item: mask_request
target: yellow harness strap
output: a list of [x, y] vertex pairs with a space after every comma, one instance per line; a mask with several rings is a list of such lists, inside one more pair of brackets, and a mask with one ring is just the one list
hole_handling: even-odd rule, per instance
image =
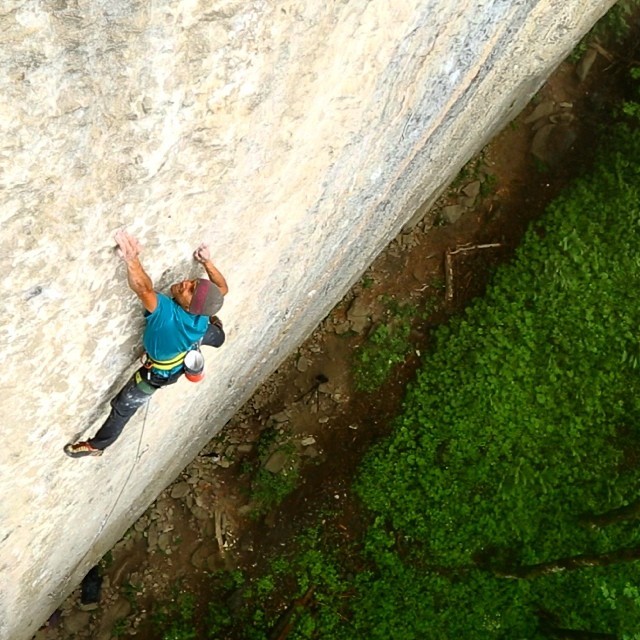
[[182, 352], [173, 358], [169, 360], [163, 361], [159, 361], [153, 360], [147, 353], [147, 359], [146, 366], [154, 368], [159, 370], [166, 371], [173, 369], [180, 365], [184, 360], [187, 352]]

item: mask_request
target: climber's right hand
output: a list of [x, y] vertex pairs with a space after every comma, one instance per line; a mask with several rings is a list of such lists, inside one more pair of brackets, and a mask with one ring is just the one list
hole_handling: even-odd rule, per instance
[[117, 252], [119, 256], [124, 262], [129, 263], [137, 258], [141, 252], [142, 248], [139, 242], [135, 237], [131, 235], [125, 230], [121, 229], [116, 232], [115, 236], [115, 240], [118, 246]]

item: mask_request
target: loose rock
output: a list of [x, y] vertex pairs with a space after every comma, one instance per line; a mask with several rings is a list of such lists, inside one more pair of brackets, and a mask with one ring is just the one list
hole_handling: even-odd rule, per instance
[[149, 551], [153, 551], [157, 548], [158, 542], [158, 526], [157, 522], [153, 522], [150, 526], [147, 532], [147, 543]]
[[199, 520], [207, 520], [211, 517], [208, 511], [201, 507], [194, 505], [191, 511], [195, 518]]
[[553, 114], [556, 109], [556, 104], [553, 100], [550, 100], [539, 103], [534, 110], [524, 121], [525, 124], [529, 124], [543, 118], [546, 118], [552, 114]]
[[90, 612], [80, 611], [74, 611], [69, 614], [71, 615], [63, 617], [63, 623], [65, 631], [69, 634], [75, 634], [88, 627], [92, 615]]
[[465, 212], [466, 208], [462, 205], [457, 204], [455, 205], [450, 205], [443, 207], [442, 212], [442, 216], [444, 220], [450, 224], [454, 224]]
[[161, 533], [158, 538], [158, 546], [160, 550], [167, 554], [171, 552], [170, 546], [171, 538], [169, 533]]
[[271, 454], [271, 455], [263, 466], [268, 471], [274, 474], [278, 474], [284, 467], [288, 460], [288, 456], [287, 452], [282, 449], [280, 449]]
[[198, 569], [204, 569], [207, 565], [207, 560], [210, 552], [204, 545], [199, 546], [191, 557], [191, 563], [194, 567]]
[[288, 422], [290, 419], [290, 413], [287, 409], [276, 414], [274, 414], [269, 418], [272, 420], [276, 422], [277, 423], [281, 423]]
[[480, 180], [476, 180], [466, 185], [461, 191], [467, 196], [474, 199], [478, 196], [480, 192], [481, 184]]
[[181, 482], [175, 485], [174, 485], [171, 491], [171, 497], [175, 499], [180, 499], [184, 497], [189, 493], [190, 489], [190, 485], [186, 482]]

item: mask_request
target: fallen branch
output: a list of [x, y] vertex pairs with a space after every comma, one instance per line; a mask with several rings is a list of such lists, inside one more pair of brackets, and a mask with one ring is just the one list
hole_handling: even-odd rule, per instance
[[489, 244], [466, 245], [449, 252], [451, 256], [461, 253], [483, 249], [500, 247], [503, 245], [500, 243], [487, 243]]
[[445, 298], [447, 302], [452, 302], [454, 293], [453, 286], [453, 267], [452, 262], [451, 253], [447, 250], [445, 254], [445, 285], [446, 291]]
[[270, 640], [285, 640], [293, 629], [294, 622], [293, 617], [296, 612], [306, 607], [311, 600], [315, 587], [311, 586], [303, 596], [293, 601], [289, 607], [285, 610], [276, 623], [269, 637]]
[[216, 539], [218, 543], [219, 547], [221, 553], [224, 554], [225, 550], [224, 540], [223, 525], [223, 514], [221, 511], [216, 509], [215, 514], [215, 531]]
[[596, 555], [583, 554], [531, 565], [518, 566], [511, 568], [493, 568], [493, 574], [501, 578], [529, 580], [541, 576], [585, 568], [600, 567], [640, 560], [640, 547], [626, 548]]
[[501, 247], [502, 243], [488, 243], [486, 244], [467, 245], [454, 249], [456, 250], [447, 250], [445, 253], [445, 290], [446, 288], [445, 299], [449, 302], [453, 301], [454, 293], [453, 263], [452, 256], [462, 253], [485, 249]]
[[603, 527], [620, 522], [640, 518], [640, 500], [636, 500], [626, 505], [600, 514], [587, 513], [580, 515], [579, 520], [582, 524], [593, 527]]
[[603, 56], [608, 62], [613, 62], [615, 58], [613, 54], [612, 54], [601, 46], [598, 42], [593, 42], [589, 44], [589, 47], [595, 50], [599, 54]]

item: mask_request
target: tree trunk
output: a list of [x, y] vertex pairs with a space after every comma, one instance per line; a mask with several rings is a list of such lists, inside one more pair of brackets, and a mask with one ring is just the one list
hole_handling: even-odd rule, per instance
[[518, 579], [530, 579], [545, 575], [586, 567], [605, 566], [640, 559], [640, 547], [622, 549], [599, 555], [580, 555], [532, 565], [509, 568], [493, 568], [493, 573], [498, 577]]
[[580, 523], [594, 527], [603, 527], [623, 521], [640, 518], [640, 499], [625, 506], [605, 512], [601, 514], [584, 514], [579, 517]]
[[551, 612], [544, 610], [538, 612], [539, 626], [541, 633], [550, 638], [554, 638], [570, 640], [618, 640], [617, 636], [608, 633], [562, 628], [558, 616]]
[[541, 630], [544, 634], [554, 638], [565, 640], [618, 640], [618, 637], [612, 634], [560, 628], [552, 627], [542, 627]]

